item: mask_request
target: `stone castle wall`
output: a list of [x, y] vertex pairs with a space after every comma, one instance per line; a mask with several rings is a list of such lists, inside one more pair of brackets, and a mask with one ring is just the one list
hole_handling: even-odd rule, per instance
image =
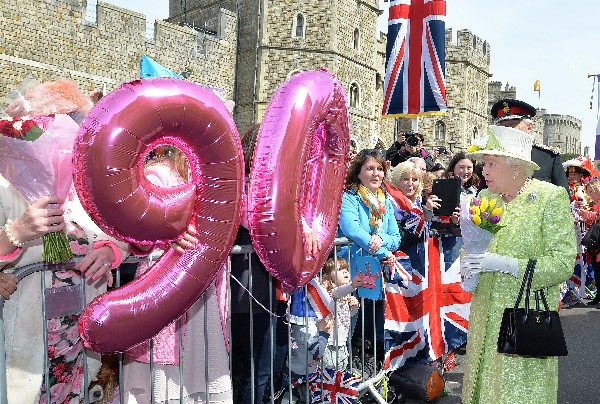
[[[286, 2], [245, 0], [222, 0], [170, 1], [170, 19], [165, 21], [156, 21], [154, 38], [146, 38], [146, 20], [144, 15], [105, 3], [98, 2], [95, 23], [85, 20], [86, 2], [81, 0], [1, 1], [0, 25], [11, 28], [0, 31], [0, 82], [6, 94], [29, 76], [41, 81], [59, 78], [74, 79], [84, 91], [105, 87], [108, 92], [126, 81], [139, 77], [139, 62], [143, 52], [176, 73], [189, 68], [191, 80], [223, 89], [226, 97], [236, 101], [235, 119], [241, 132], [260, 120], [273, 93], [291, 74], [303, 70], [326, 68], [339, 78], [348, 97], [351, 85], [358, 85], [360, 97], [359, 106], [350, 108], [351, 132], [359, 147], [373, 147], [375, 139], [387, 146], [393, 142], [396, 121], [400, 130], [410, 130], [411, 120], [381, 119], [386, 37], [377, 32], [378, 1], [374, 0], [339, 0], [333, 8], [330, 3], [315, 1], [294, 2], [291, 6]], [[473, 136], [486, 130], [490, 103], [501, 97], [516, 97], [516, 88], [489, 81], [490, 45], [467, 30], [459, 30], [454, 41], [452, 30], [446, 30], [446, 75], [449, 112], [446, 116], [419, 118], [419, 129], [426, 135], [426, 148], [448, 147], [451, 139], [455, 150], [465, 148]], [[551, 129], [545, 130], [546, 119], [536, 119], [536, 136], [553, 146], [558, 146], [564, 151], [579, 147], [580, 141], [573, 131], [578, 127], [567, 119], [552, 119]], [[305, 17], [306, 33], [302, 39], [293, 36], [294, 19], [299, 12]], [[435, 139], [435, 124], [444, 125], [446, 137]], [[359, 47], [354, 47], [354, 29], [359, 31]]]
[[[319, 1], [289, 2], [245, 0], [234, 1], [188, 0], [183, 10], [181, 2], [170, 1], [171, 21], [201, 21], [201, 12], [218, 7], [222, 7], [239, 13], [239, 37], [238, 42], [235, 119], [241, 133], [260, 121], [273, 94], [282, 83], [293, 74], [300, 71], [326, 68], [340, 80], [348, 97], [351, 83], [357, 84], [360, 92], [360, 102], [358, 108], [350, 108], [351, 134], [358, 142], [360, 147], [367, 147], [372, 136], [381, 136], [380, 94], [376, 84], [377, 77], [383, 75], [383, 64], [377, 62], [380, 57], [377, 30], [378, 2], [374, 0], [340, 0], [334, 8], [330, 3]], [[299, 38], [294, 35], [295, 19], [300, 13], [305, 19], [305, 36]], [[354, 49], [354, 31], [357, 27], [360, 33], [358, 49]], [[390, 131], [386, 143], [392, 139], [394, 131]]]
[[561, 153], [572, 153], [577, 154], [581, 153], [581, 144], [580, 135], [582, 124], [581, 120], [568, 115], [552, 114], [545, 114], [541, 116], [544, 123], [543, 138], [544, 144], [560, 150]]
[[29, 76], [39, 81], [66, 78], [76, 81], [84, 91], [105, 87], [109, 91], [128, 81], [138, 78], [141, 55], [146, 54], [173, 71], [180, 72], [187, 68], [191, 70], [190, 80], [224, 89], [226, 97], [232, 98], [235, 78], [235, 57], [237, 26], [235, 15], [225, 10], [213, 15], [211, 20], [215, 28], [215, 36], [164, 21], [156, 21], [154, 38], [146, 39], [146, 19], [144, 15], [105, 3], [98, 2], [95, 22], [85, 21], [86, 1], [26, 0], [0, 0], [0, 26], [12, 28], [0, 30], [0, 86], [7, 91], [15, 88]]

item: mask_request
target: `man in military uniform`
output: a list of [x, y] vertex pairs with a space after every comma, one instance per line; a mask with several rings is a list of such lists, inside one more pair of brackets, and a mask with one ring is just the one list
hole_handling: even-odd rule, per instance
[[[494, 104], [491, 109], [491, 114], [495, 124], [501, 126], [511, 127], [531, 134], [534, 125], [532, 119], [536, 114], [536, 109], [532, 106], [522, 101], [511, 99], [501, 99]], [[539, 180], [545, 181], [563, 187], [569, 192], [568, 182], [562, 165], [560, 154], [544, 145], [536, 145], [532, 147], [531, 157], [533, 161], [539, 165], [540, 169], [535, 171], [533, 177]]]

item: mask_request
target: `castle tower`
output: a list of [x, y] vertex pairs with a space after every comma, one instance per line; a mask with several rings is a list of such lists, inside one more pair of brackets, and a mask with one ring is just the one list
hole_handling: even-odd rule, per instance
[[571, 116], [556, 114], [545, 114], [540, 116], [544, 123], [543, 132], [543, 140], [545, 144], [553, 148], [557, 149], [562, 153], [581, 154], [581, 144], [580, 135], [582, 124], [580, 120]]
[[[380, 134], [381, 113], [378, 89], [383, 80], [383, 67], [378, 56], [377, 21], [379, 9], [377, 0], [339, 0], [335, 3], [312, 0], [297, 2], [266, 0], [189, 0], [185, 2], [170, 0], [170, 20], [174, 22], [185, 22], [189, 24], [204, 20], [203, 15], [218, 7], [225, 8], [238, 15], [239, 27], [235, 100], [236, 104], [235, 119], [241, 134], [255, 123], [260, 123], [272, 95], [285, 80], [297, 72], [325, 68], [339, 79], [348, 98], [352, 137], [357, 139], [360, 147], [367, 146], [371, 137]], [[385, 143], [392, 139], [391, 133]]]

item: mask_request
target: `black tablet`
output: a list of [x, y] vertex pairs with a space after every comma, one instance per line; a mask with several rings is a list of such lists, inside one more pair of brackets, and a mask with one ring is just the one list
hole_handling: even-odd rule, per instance
[[457, 206], [458, 207], [460, 202], [461, 184], [460, 179], [434, 179], [431, 193], [441, 199], [440, 208], [432, 210], [434, 214], [440, 216], [451, 216]]

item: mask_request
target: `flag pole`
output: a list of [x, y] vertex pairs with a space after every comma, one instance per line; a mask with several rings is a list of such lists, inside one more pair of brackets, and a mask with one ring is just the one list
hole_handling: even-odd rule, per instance
[[[596, 117], [598, 122], [596, 129], [596, 136], [594, 148], [594, 161], [598, 161], [600, 158], [600, 144], [599, 140], [600, 134], [600, 98], [597, 94], [598, 104]], [[598, 91], [600, 91], [600, 74], [588, 74], [588, 78], [593, 77], [594, 79], [594, 83], [592, 87], [592, 92], [590, 102], [590, 109], [594, 108], [593, 107], [593, 94], [595, 87], [596, 82], [598, 81]]]

